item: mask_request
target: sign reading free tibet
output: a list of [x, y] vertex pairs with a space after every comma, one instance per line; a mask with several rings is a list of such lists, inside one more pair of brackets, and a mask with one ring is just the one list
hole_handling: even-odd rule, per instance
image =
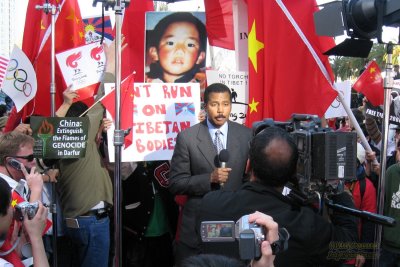
[[30, 123], [33, 132], [33, 136], [35, 140], [34, 155], [40, 158], [54, 159], [67, 158], [81, 158], [85, 156], [88, 137], [88, 128], [89, 122], [88, 118], [66, 117], [61, 118], [59, 117], [32, 117]]

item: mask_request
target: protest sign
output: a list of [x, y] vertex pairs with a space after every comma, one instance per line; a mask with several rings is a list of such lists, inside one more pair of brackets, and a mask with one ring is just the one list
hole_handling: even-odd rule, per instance
[[100, 43], [96, 42], [65, 51], [56, 55], [57, 61], [61, 70], [66, 86], [72, 85], [72, 90], [78, 90], [79, 97], [80, 101], [93, 96], [99, 86], [105, 67], [105, 56], [102, 45]]
[[[336, 97], [331, 104], [325, 114], [325, 118], [330, 119], [328, 118], [333, 118], [347, 116], [347, 113], [343, 106], [343, 105], [340, 101], [339, 97]], [[347, 106], [350, 106], [351, 96], [351, 82], [348, 80], [341, 82], [335, 83], [335, 88], [343, 95], [343, 99], [347, 102]]]
[[[127, 112], [133, 112], [133, 125], [131, 130], [133, 135], [133, 143], [127, 148], [122, 150], [122, 162], [138, 161], [170, 160], [175, 147], [176, 137], [178, 133], [192, 126], [198, 122], [198, 116], [200, 109], [200, 87], [198, 83], [134, 83], [133, 102], [134, 100], [133, 110], [121, 110], [121, 117]], [[109, 157], [111, 162], [114, 162], [113, 132], [113, 127], [108, 130]], [[105, 84], [105, 91], [106, 93], [112, 90], [113, 84]]]
[[71, 117], [38, 117], [32, 116], [30, 123], [33, 132], [32, 136], [35, 138], [34, 156], [41, 158], [53, 159], [68, 158], [81, 158], [85, 156], [88, 137], [88, 130], [89, 120], [85, 117], [81, 118]]
[[244, 125], [244, 120], [246, 117], [248, 101], [248, 72], [226, 72], [210, 70], [206, 71], [207, 80], [207, 84], [222, 83], [226, 85], [230, 88], [232, 96], [232, 108], [230, 116], [230, 120]]

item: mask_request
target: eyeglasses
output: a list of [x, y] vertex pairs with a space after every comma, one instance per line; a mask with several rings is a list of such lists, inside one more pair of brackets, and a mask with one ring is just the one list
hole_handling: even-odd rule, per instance
[[32, 153], [31, 155], [23, 156], [10, 156], [8, 157], [19, 158], [24, 159], [28, 161], [29, 162], [33, 161], [35, 157], [34, 156]]

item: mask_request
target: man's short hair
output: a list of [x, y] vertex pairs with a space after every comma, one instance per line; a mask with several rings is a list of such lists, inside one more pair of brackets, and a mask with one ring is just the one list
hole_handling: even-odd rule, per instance
[[65, 116], [68, 117], [78, 117], [84, 113], [86, 110], [87, 112], [88, 107], [84, 102], [78, 101], [72, 104], [68, 110]]
[[[290, 134], [281, 128], [273, 126], [265, 129], [258, 133], [253, 139], [250, 144], [249, 158], [251, 170], [258, 181], [266, 185], [277, 187], [284, 185], [295, 175], [298, 157], [298, 152], [296, 144]], [[278, 146], [273, 142], [279, 142]]]
[[10, 188], [8, 183], [2, 178], [0, 178], [0, 216], [5, 216], [11, 203], [11, 188]]
[[5, 165], [5, 157], [10, 156], [14, 156], [19, 152], [20, 148], [29, 145], [33, 147], [34, 145], [34, 139], [30, 136], [16, 131], [12, 131], [12, 132], [5, 133], [0, 135], [0, 165], [3, 166]]
[[229, 95], [230, 102], [232, 97], [231, 90], [225, 84], [219, 83], [213, 83], [206, 88], [204, 94], [204, 103], [207, 104], [209, 100], [209, 94], [212, 93], [223, 93], [227, 92]]

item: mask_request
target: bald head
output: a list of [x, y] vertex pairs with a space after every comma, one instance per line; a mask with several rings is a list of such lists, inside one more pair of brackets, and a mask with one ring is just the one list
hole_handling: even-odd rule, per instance
[[296, 172], [296, 168], [298, 156], [297, 148], [291, 136], [287, 132], [280, 128], [276, 127], [268, 127], [254, 137], [251, 143], [249, 155], [251, 170], [256, 179], [264, 184], [272, 186], [283, 186]]

